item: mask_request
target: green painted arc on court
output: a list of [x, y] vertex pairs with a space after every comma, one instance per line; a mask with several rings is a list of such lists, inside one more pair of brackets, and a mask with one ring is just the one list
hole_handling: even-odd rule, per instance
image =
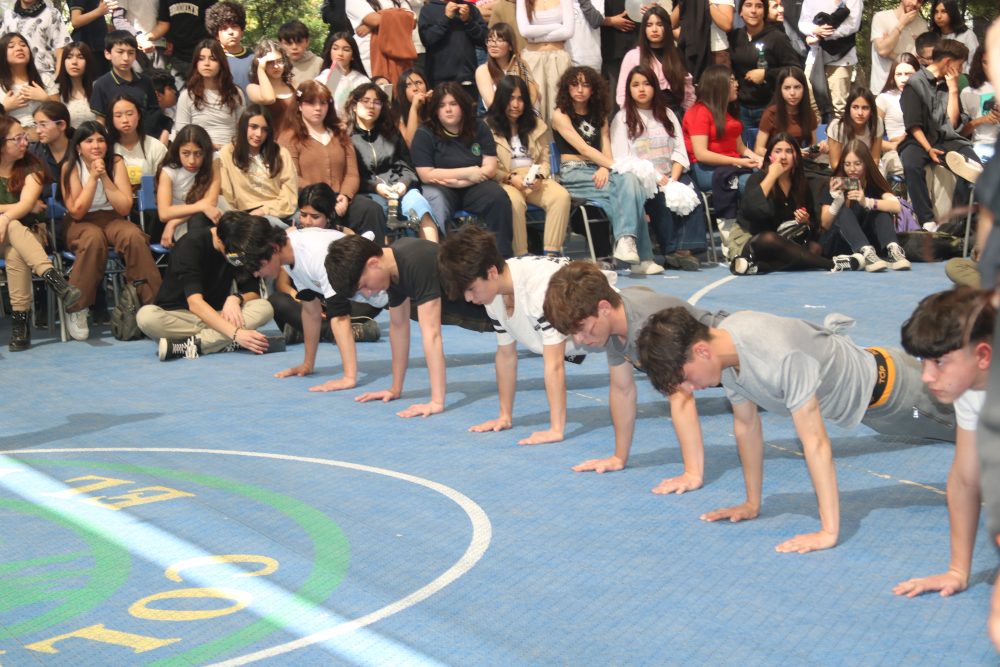
[[[270, 506], [300, 526], [313, 542], [313, 565], [307, 578], [286, 604], [269, 609], [265, 617], [237, 631], [178, 654], [149, 664], [159, 667], [177, 667], [203, 662], [261, 640], [282, 626], [272, 619], [280, 618], [291, 609], [296, 599], [319, 604], [329, 598], [343, 580], [348, 568], [350, 557], [349, 543], [342, 530], [324, 513], [298, 500], [270, 490], [202, 473], [183, 472], [164, 468], [111, 462], [22, 458], [22, 462], [35, 465], [96, 468], [157, 476], [168, 479], [175, 479], [233, 493]], [[86, 589], [87, 596], [75, 596], [65, 604], [42, 616], [51, 617], [48, 624], [24, 632], [34, 632], [87, 611], [115, 592], [124, 583], [125, 577], [115, 578], [109, 584], [106, 577], [95, 576]], [[94, 580], [115, 588], [102, 595], [94, 584]], [[105, 538], [96, 535], [88, 539], [93, 551], [97, 542], [108, 543]], [[126, 551], [124, 571], [130, 569], [130, 559]], [[60, 523], [71, 524], [69, 520], [59, 517]], [[75, 531], [87, 532], [75, 526], [71, 526]], [[106, 562], [110, 555], [101, 552]]]

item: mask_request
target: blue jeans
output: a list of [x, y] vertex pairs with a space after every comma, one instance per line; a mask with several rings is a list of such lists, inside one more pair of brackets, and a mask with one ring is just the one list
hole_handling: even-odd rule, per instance
[[740, 107], [739, 118], [743, 125], [743, 139], [746, 146], [753, 148], [761, 120], [766, 107], [748, 107], [741, 105]]
[[645, 195], [637, 178], [632, 174], [611, 173], [608, 183], [601, 189], [596, 188], [592, 179], [598, 168], [595, 164], [576, 160], [562, 162], [559, 181], [573, 198], [594, 201], [604, 210], [611, 222], [614, 236], [616, 240], [624, 236], [635, 236], [638, 253], [641, 260], [651, 260], [653, 256], [648, 227], [645, 222]]
[[[663, 192], [658, 192], [654, 197], [645, 201], [645, 210], [649, 215], [662, 253], [667, 256], [679, 250], [689, 250], [695, 253], [704, 251], [706, 247], [706, 227], [704, 206], [700, 205], [688, 215], [682, 216], [672, 212], [667, 208]], [[685, 176], [680, 181], [690, 185], [690, 179]]]
[[[420, 222], [425, 214], [430, 216], [442, 233], [444, 229], [442, 222], [436, 219], [430, 205], [419, 189], [411, 188], [402, 197], [399, 204], [399, 211], [400, 217], [405, 217], [413, 221]], [[388, 215], [388, 207], [386, 199], [377, 193], [371, 192], [364, 195], [380, 205], [384, 214]]]
[[[707, 165], [698, 162], [693, 164], [690, 172], [698, 189], [705, 192], [711, 192], [712, 188], [712, 177], [716, 167]], [[738, 190], [742, 194], [745, 188], [747, 182], [751, 174], [747, 173], [738, 175]]]

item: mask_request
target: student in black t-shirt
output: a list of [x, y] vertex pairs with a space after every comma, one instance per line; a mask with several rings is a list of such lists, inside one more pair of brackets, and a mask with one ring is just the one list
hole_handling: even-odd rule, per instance
[[397, 413], [400, 417], [428, 416], [445, 410], [446, 374], [441, 332], [442, 314], [452, 317], [466, 315], [466, 322], [455, 322], [464, 327], [482, 331], [492, 330], [492, 325], [483, 307], [443, 300], [438, 275], [437, 257], [440, 246], [434, 242], [415, 238], [401, 238], [385, 249], [361, 235], [350, 235], [332, 242], [325, 262], [330, 285], [337, 294], [351, 299], [359, 290], [366, 299], [387, 290], [390, 316], [390, 342], [392, 353], [392, 386], [389, 390], [366, 392], [355, 399], [360, 402], [379, 400], [387, 402], [401, 397], [408, 363], [411, 303], [416, 309], [430, 382], [431, 394], [429, 403], [413, 405]]
[[[249, 224], [254, 217], [242, 212], [232, 211], [221, 216], [217, 227], [204, 228], [191, 231], [178, 240], [172, 251], [170, 264], [164, 281], [152, 305], [143, 306], [137, 313], [137, 324], [146, 336], [159, 341], [158, 352], [161, 361], [177, 358], [195, 358], [199, 355], [242, 348], [258, 354], [268, 352], [268, 338], [256, 330], [271, 320], [273, 313], [271, 305], [257, 293], [258, 281], [241, 268], [244, 263], [240, 255], [226, 254], [219, 235], [225, 236], [229, 228]], [[234, 280], [238, 288], [235, 292], [231, 289]]]
[[411, 145], [411, 156], [418, 175], [424, 184], [423, 192], [437, 220], [445, 224], [455, 211], [464, 209], [481, 217], [489, 230], [496, 234], [498, 247], [504, 257], [512, 256], [512, 210], [510, 201], [500, 184], [492, 180], [497, 170], [496, 144], [488, 127], [476, 118], [473, 101], [456, 82], [437, 85], [427, 105], [427, 123], [417, 130]]
[[173, 49], [170, 62], [175, 74], [186, 80], [192, 63], [195, 46], [200, 40], [215, 36], [208, 34], [205, 23], [205, 15], [208, 8], [215, 4], [216, 0], [159, 0], [159, 6], [156, 27], [146, 35], [150, 43], [165, 37], [172, 45]]
[[[905, 270], [911, 267], [898, 241], [893, 215], [900, 212], [901, 204], [882, 175], [866, 145], [857, 138], [847, 143], [828, 190], [821, 195], [821, 225], [824, 232], [820, 240], [824, 255], [828, 257], [843, 253], [857, 253], [867, 272], [883, 271], [890, 267], [894, 270]], [[884, 252], [890, 261], [880, 259], [879, 252]]]

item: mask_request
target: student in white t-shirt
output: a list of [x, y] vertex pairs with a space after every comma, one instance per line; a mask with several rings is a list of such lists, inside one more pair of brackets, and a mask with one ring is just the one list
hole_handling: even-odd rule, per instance
[[989, 79], [989, 66], [984, 51], [984, 47], [979, 46], [970, 59], [969, 85], [960, 92], [961, 112], [970, 118], [960, 129], [960, 134], [970, 138], [973, 143], [973, 149], [985, 164], [994, 154], [994, 147], [1000, 132], [1000, 108], [997, 108], [995, 90]]
[[945, 597], [965, 590], [969, 584], [974, 546], [981, 506], [980, 474], [976, 446], [976, 430], [984, 401], [991, 358], [995, 311], [989, 300], [989, 293], [963, 286], [925, 297], [902, 327], [902, 344], [907, 352], [922, 359], [923, 370], [922, 379], [934, 396], [943, 403], [953, 403], [957, 422], [954, 459], [948, 476], [946, 494], [950, 525], [951, 551], [948, 571], [942, 573], [908, 580], [896, 585], [894, 592], [911, 598], [926, 592], [937, 591]]
[[882, 142], [882, 163], [885, 174], [902, 174], [903, 169], [897, 150], [899, 145], [907, 135], [900, 102], [902, 91], [911, 76], [919, 70], [920, 64], [914, 54], [904, 53], [892, 62], [885, 85], [875, 100], [879, 118], [883, 121], [886, 137]]
[[581, 363], [585, 352], [550, 324], [542, 311], [550, 277], [569, 262], [568, 258], [531, 256], [504, 260], [499, 251], [493, 234], [476, 226], [467, 226], [445, 238], [438, 256], [439, 278], [446, 295], [453, 300], [465, 300], [485, 307], [498, 337], [495, 363], [500, 409], [498, 418], [470, 427], [471, 432], [496, 432], [512, 428], [517, 372], [517, 343], [544, 357], [544, 380], [550, 415], [549, 427], [520, 440], [517, 444], [526, 445], [558, 442], [564, 438], [566, 421], [565, 361]]

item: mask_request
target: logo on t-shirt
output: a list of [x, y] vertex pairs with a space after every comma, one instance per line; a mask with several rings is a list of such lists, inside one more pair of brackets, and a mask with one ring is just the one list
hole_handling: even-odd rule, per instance
[[482, 153], [480, 143], [473, 143], [470, 149], [473, 155], [477, 157], [481, 156]]

